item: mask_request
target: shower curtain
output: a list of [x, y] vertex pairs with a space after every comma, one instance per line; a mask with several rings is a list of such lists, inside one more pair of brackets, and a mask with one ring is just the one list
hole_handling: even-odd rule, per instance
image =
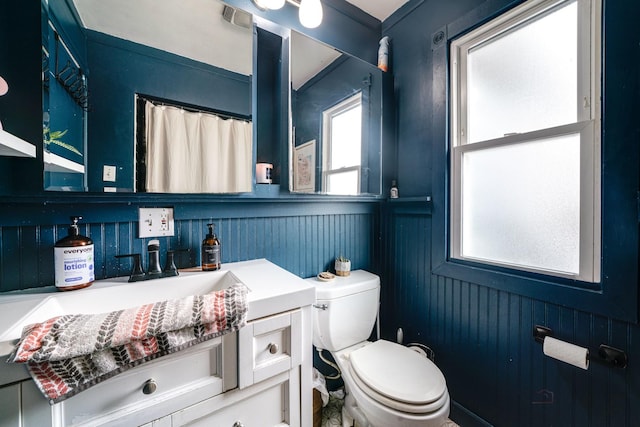
[[233, 119], [225, 119], [213, 114], [201, 112], [190, 112], [180, 108], [164, 105], [158, 106], [146, 100], [146, 139], [147, 143], [146, 162], [146, 186], [148, 192], [199, 193], [236, 193], [252, 191], [252, 122]]

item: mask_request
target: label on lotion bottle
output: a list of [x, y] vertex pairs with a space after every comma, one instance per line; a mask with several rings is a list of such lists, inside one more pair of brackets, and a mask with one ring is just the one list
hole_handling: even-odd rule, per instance
[[54, 248], [55, 282], [55, 286], [59, 288], [71, 287], [93, 282], [95, 278], [93, 265], [94, 255], [94, 244], [89, 245], [72, 247], [58, 247]]
[[68, 235], [56, 242], [54, 249], [55, 286], [61, 290], [71, 290], [80, 289], [89, 286], [95, 280], [94, 263], [94, 246], [93, 241], [89, 238], [79, 234], [77, 222], [82, 218], [78, 216], [71, 217], [72, 223], [68, 230]]

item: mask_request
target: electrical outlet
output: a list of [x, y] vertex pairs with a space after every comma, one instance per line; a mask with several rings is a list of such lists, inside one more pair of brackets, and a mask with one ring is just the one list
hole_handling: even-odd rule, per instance
[[174, 236], [174, 223], [173, 208], [169, 207], [170, 208], [139, 208], [139, 238], [151, 237]]

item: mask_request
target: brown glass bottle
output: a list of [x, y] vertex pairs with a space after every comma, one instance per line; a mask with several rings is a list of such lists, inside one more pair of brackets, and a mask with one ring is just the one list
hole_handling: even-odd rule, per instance
[[207, 224], [209, 231], [202, 243], [202, 249], [201, 253], [202, 259], [202, 271], [213, 271], [221, 269], [221, 259], [220, 242], [215, 234], [213, 230], [214, 224], [210, 223]]

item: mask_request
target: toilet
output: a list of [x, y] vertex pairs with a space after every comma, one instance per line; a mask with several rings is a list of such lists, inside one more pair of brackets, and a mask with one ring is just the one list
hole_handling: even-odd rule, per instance
[[412, 349], [386, 340], [368, 341], [377, 317], [380, 291], [380, 281], [378, 276], [363, 270], [357, 270], [345, 277], [338, 276], [331, 281], [322, 281], [317, 278], [306, 279], [316, 288], [316, 303], [314, 307], [314, 324], [313, 343], [316, 348], [330, 351], [341, 371], [345, 387], [346, 395], [343, 413], [343, 426], [350, 426], [355, 419], [357, 427], [439, 427], [446, 423], [449, 413], [450, 401], [445, 379], [442, 373], [432, 361]]

